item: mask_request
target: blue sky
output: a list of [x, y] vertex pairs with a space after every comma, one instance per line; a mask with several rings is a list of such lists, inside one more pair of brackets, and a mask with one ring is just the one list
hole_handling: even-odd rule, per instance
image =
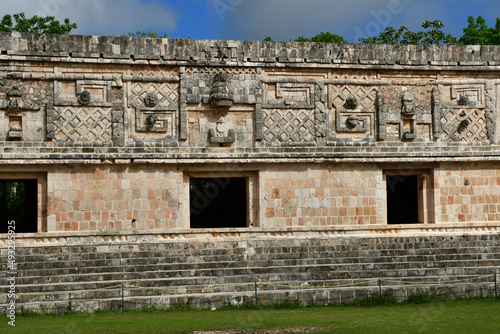
[[37, 14], [42, 16], [51, 15], [61, 20], [67, 17], [80, 26], [74, 33], [86, 35], [118, 35], [139, 30], [166, 33], [175, 38], [256, 40], [260, 40], [269, 35], [275, 40], [289, 40], [301, 36], [310, 37], [322, 31], [328, 31], [341, 35], [350, 42], [356, 42], [359, 38], [377, 35], [387, 26], [397, 27], [404, 25], [413, 30], [419, 30], [422, 21], [439, 19], [445, 23], [445, 31], [459, 38], [469, 16], [484, 16], [489, 26], [493, 26], [500, 15], [500, 1], [496, 0], [311, 0], [84, 0], [0, 0], [0, 15], [17, 13], [24, 11], [29, 16]]

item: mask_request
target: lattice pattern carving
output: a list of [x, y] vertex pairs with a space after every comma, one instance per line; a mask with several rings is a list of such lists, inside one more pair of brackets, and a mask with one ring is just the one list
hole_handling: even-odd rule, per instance
[[112, 141], [112, 117], [111, 108], [86, 108], [64, 107], [56, 108], [56, 117], [54, 121], [55, 125], [55, 140], [62, 142], [105, 142]]
[[177, 76], [179, 75], [177, 67], [152, 66], [135, 66], [131, 68], [131, 75], [148, 76]]
[[[487, 139], [487, 131], [485, 113], [484, 109], [471, 109], [464, 108], [460, 109], [452, 109], [444, 110], [444, 116], [441, 120], [443, 131], [447, 140], [456, 141], [472, 142], [477, 141], [483, 141]], [[461, 125], [464, 120], [468, 120], [468, 125], [465, 127]]]
[[377, 78], [376, 72], [370, 71], [335, 71], [331, 73], [330, 72], [329, 79], [348, 80], [376, 80]]
[[349, 96], [354, 96], [357, 100], [361, 109], [370, 109], [374, 108], [377, 97], [377, 88], [373, 86], [359, 86], [333, 85], [329, 85], [329, 105], [337, 109], [344, 108], [345, 102]]
[[186, 67], [186, 73], [190, 74], [193, 73], [205, 73], [212, 74], [222, 72], [222, 73], [231, 74], [256, 74], [257, 72], [256, 68], [238, 67], [233, 67], [221, 69], [222, 68], [210, 67]]
[[315, 142], [315, 132], [314, 109], [309, 110], [307, 109], [290, 110], [284, 109], [267, 109], [263, 111], [263, 128], [264, 140], [268, 142]]
[[148, 93], [152, 92], [156, 93], [158, 100], [158, 105], [166, 107], [177, 107], [179, 99], [179, 88], [177, 83], [153, 83], [135, 82], [130, 83], [129, 100], [129, 106], [144, 106], [144, 99]]

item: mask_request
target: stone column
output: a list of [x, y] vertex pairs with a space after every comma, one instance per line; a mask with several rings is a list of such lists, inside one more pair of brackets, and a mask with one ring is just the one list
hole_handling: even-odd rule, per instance
[[497, 143], [496, 132], [496, 114], [497, 114], [495, 102], [496, 102], [495, 96], [496, 94], [494, 81], [488, 80], [486, 83], [485, 90], [486, 100], [485, 111], [486, 121], [487, 137], [491, 144]]

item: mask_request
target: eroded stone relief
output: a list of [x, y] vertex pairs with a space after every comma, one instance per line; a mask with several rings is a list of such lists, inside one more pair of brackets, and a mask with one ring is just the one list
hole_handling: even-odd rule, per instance
[[456, 142], [481, 142], [489, 139], [488, 134], [485, 87], [484, 85], [450, 85], [448, 86], [443, 86], [441, 90], [439, 105], [439, 111], [440, 115], [439, 124], [442, 131], [441, 140]]
[[478, 80], [470, 84], [453, 78], [447, 83], [434, 84], [437, 77], [432, 76], [420, 82], [409, 75], [382, 75], [382, 81], [375, 71], [330, 71], [322, 75], [317, 68], [309, 78], [306, 71], [291, 70], [289, 76], [286, 69], [263, 72], [257, 68], [234, 67], [168, 67], [162, 68], [140, 65], [125, 71], [121, 77], [114, 74], [107, 77], [78, 74], [78, 68], [67, 69], [63, 78], [45, 81], [53, 85], [53, 99], [48, 99], [45, 104], [23, 92], [24, 81], [0, 85], [0, 109], [4, 111], [2, 132], [4, 140], [25, 140], [28, 132], [27, 112], [43, 111], [46, 139], [59, 142], [110, 143], [125, 145], [134, 141], [163, 140], [180, 143], [186, 140], [184, 146], [213, 146], [219, 144], [252, 147], [256, 145], [323, 145], [336, 142], [377, 141], [391, 141], [494, 142], [496, 137], [496, 102], [497, 86], [494, 81]]

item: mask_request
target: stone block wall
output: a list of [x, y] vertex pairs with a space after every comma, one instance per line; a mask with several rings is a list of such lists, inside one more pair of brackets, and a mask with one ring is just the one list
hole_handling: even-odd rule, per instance
[[490, 221], [492, 222], [500, 220], [500, 170], [495, 163], [481, 164], [474, 163], [462, 164], [454, 164], [449, 163], [443, 164], [442, 169], [437, 170], [434, 175], [435, 179], [437, 195], [436, 217], [438, 222], [471, 222]]
[[66, 168], [49, 173], [48, 184], [48, 231], [82, 231], [135, 229], [140, 230], [165, 229], [172, 229], [184, 227], [180, 223], [180, 198], [182, 198], [182, 175], [172, 167], [164, 166], [151, 166], [101, 165], [82, 167], [75, 169]]
[[211, 178], [234, 177], [246, 180], [239, 193], [246, 198], [247, 227], [268, 228], [326, 226], [387, 226], [388, 216], [387, 180], [414, 177], [419, 224], [499, 223], [499, 186], [496, 165], [500, 159], [499, 128], [500, 65], [497, 46], [405, 46], [276, 42], [213, 41], [84, 36], [56, 36], [0, 32], [0, 171], [4, 180], [36, 178], [39, 185], [37, 231], [168, 230], [190, 227], [190, 180], [207, 174]]
[[361, 225], [382, 223], [381, 215], [377, 213], [377, 188], [382, 178], [382, 174], [373, 166], [359, 164], [353, 165], [344, 164], [336, 165], [320, 165], [308, 166], [303, 164], [298, 166], [282, 167], [272, 166], [261, 173], [262, 187], [261, 211], [265, 218], [262, 218], [261, 227], [285, 226], [292, 227], [312, 227], [339, 225]]

